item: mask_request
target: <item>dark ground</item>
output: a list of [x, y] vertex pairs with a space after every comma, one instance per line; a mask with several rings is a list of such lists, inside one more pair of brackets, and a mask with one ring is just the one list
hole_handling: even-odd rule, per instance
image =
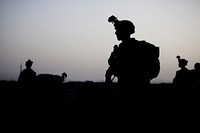
[[[34, 86], [30, 86], [27, 88], [20, 88], [16, 81], [0, 81], [0, 87], [1, 95], [8, 100], [16, 100], [20, 97], [26, 96], [32, 98], [37, 101], [37, 97], [38, 98], [43, 98], [47, 103], [51, 104], [51, 102], [62, 102], [62, 105], [66, 106], [74, 104], [89, 104], [98, 105], [103, 104], [103, 105], [107, 104], [111, 105], [116, 104], [120, 101], [120, 92], [117, 83], [113, 83], [107, 86], [102, 82], [94, 82], [90, 81], [82, 82], [67, 82], [60, 85], [46, 84]], [[162, 102], [166, 103], [175, 102], [190, 102], [190, 100], [197, 100], [199, 96], [199, 92], [197, 88], [196, 89], [187, 87], [188, 88], [176, 88], [173, 84], [167, 83], [163, 83], [159, 84], [150, 84], [149, 88], [142, 92], [139, 99], [144, 99], [156, 102]], [[130, 94], [126, 96], [134, 97]]]
[[[172, 84], [167, 84], [163, 83], [159, 84], [151, 84], [147, 90], [136, 98], [130, 98], [131, 95], [121, 97], [120, 92], [116, 83], [114, 83], [106, 87], [104, 83], [94, 82], [89, 81], [83, 82], [66, 82], [59, 86], [43, 85], [36, 88], [31, 88], [23, 89], [18, 86], [17, 82], [13, 81], [0, 81], [1, 101], [1, 111], [10, 112], [9, 114], [16, 114], [16, 116], [23, 112], [29, 116], [36, 117], [32, 114], [44, 114], [50, 118], [57, 115], [65, 121], [73, 119], [75, 123], [88, 123], [93, 124], [97, 121], [103, 121], [103, 129], [106, 124], [109, 128], [114, 123], [114, 130], [117, 127], [121, 127], [125, 124], [128, 128], [132, 127], [130, 131], [139, 130], [146, 133], [153, 132], [160, 132], [158, 133], [167, 132], [195, 132], [199, 132], [198, 124], [199, 118], [199, 90], [192, 88], [178, 89]], [[124, 133], [127, 128], [123, 128]], [[35, 113], [30, 113], [29, 111], [33, 112]]]

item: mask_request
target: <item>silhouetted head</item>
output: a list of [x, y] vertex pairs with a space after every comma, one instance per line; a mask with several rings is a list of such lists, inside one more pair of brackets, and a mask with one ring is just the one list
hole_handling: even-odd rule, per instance
[[200, 63], [196, 62], [198, 63], [195, 63], [194, 68], [195, 70], [200, 71]]
[[67, 75], [64, 71], [62, 74], [62, 77], [67, 77]]
[[28, 62], [27, 60], [25, 64], [27, 68], [31, 68], [33, 63], [34, 62], [29, 59]]
[[180, 56], [175, 57], [179, 60], [178, 61], [179, 67], [183, 68], [184, 67], [187, 65], [188, 61], [187, 60], [182, 58], [182, 60]]
[[108, 18], [108, 22], [109, 22], [113, 23], [116, 31], [116, 33], [115, 33], [118, 39], [119, 40], [123, 40], [125, 38], [129, 36], [130, 38], [130, 35], [135, 33], [135, 27], [133, 23], [131, 21], [127, 20], [120, 20], [120, 21], [113, 15]]

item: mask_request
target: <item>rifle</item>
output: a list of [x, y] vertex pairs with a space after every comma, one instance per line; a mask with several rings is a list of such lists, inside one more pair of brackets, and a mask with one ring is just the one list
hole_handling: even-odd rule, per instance
[[[111, 83], [114, 79], [116, 76], [117, 78], [117, 69], [116, 71], [117, 63], [116, 65], [117, 61], [118, 47], [118, 45], [114, 45], [113, 50], [111, 53], [111, 54], [108, 60], [109, 67], [108, 68], [106, 71], [105, 78], [105, 82], [107, 83]], [[113, 79], [112, 77], [113, 76]]]

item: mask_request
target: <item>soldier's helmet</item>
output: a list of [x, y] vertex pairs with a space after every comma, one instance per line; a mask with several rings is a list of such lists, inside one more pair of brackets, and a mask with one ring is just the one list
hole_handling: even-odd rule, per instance
[[182, 58], [178, 55], [176, 58], [178, 59], [179, 66], [186, 66], [188, 62], [187, 60]]
[[116, 30], [119, 31], [126, 32], [130, 34], [134, 34], [135, 32], [135, 27], [133, 23], [131, 21], [127, 20], [120, 20], [120, 21], [113, 15], [108, 18], [108, 22], [109, 22], [113, 23]]
[[195, 62], [194, 69], [200, 71], [200, 63], [198, 61], [196, 64]]
[[33, 63], [34, 62], [29, 59], [30, 60], [26, 61], [25, 65], [28, 67], [31, 67]]

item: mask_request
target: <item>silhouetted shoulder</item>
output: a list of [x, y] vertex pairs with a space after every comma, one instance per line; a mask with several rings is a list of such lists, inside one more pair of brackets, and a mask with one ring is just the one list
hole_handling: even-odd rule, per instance
[[18, 82], [21, 83], [29, 83], [34, 81], [36, 77], [36, 72], [31, 69], [24, 69], [20, 74], [18, 78]]

